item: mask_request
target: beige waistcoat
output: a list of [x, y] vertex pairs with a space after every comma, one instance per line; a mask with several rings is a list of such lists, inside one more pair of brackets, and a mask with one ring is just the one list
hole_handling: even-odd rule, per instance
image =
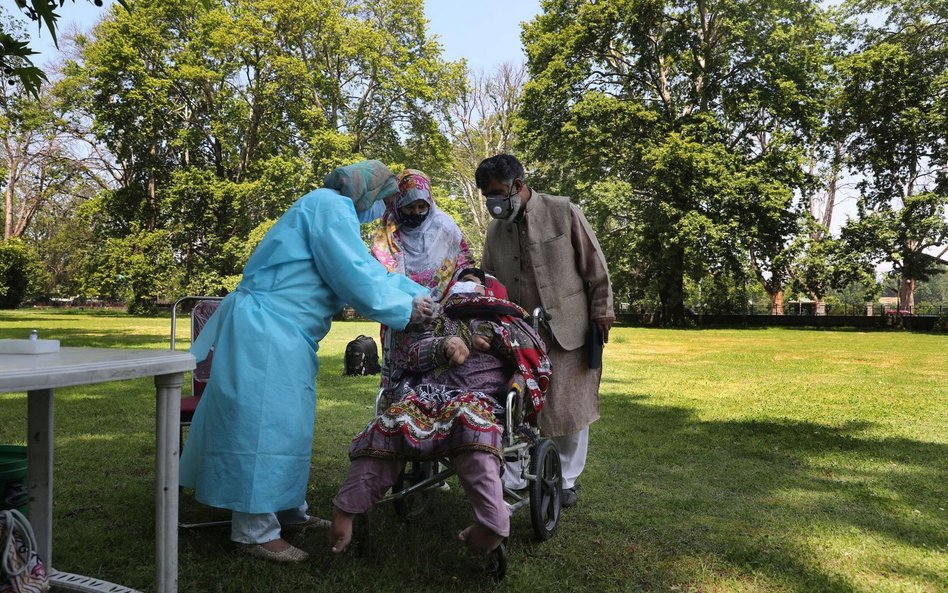
[[[579, 209], [564, 197], [534, 192], [526, 207], [526, 237], [518, 236], [518, 224], [494, 219], [490, 224], [486, 234], [484, 270], [493, 274], [516, 295], [521, 294], [520, 286], [523, 262], [530, 262], [541, 306], [551, 315], [550, 327], [556, 342], [565, 350], [570, 351], [580, 347], [586, 342], [591, 319], [602, 317], [613, 317], [612, 296], [606, 264], [594, 233]], [[574, 216], [578, 218], [590, 240], [585, 258], [573, 243], [572, 220]], [[521, 248], [528, 251], [521, 259]]]

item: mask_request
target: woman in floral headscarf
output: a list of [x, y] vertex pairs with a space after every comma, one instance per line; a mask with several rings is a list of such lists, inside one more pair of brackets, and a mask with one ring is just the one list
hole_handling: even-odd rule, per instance
[[[402, 274], [429, 289], [434, 300], [439, 300], [457, 272], [474, 265], [468, 246], [457, 224], [434, 204], [430, 180], [422, 171], [407, 169], [398, 176], [398, 193], [383, 217], [372, 246], [372, 254], [390, 272]], [[382, 326], [383, 365], [381, 381], [382, 387], [387, 387], [399, 379], [397, 369], [405, 367], [397, 360], [398, 352], [407, 350], [396, 346], [405, 340], [404, 334]]]

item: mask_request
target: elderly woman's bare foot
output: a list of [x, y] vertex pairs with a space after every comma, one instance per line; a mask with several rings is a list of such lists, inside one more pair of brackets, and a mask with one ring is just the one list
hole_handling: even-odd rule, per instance
[[352, 529], [354, 514], [343, 511], [335, 506], [330, 531], [330, 535], [332, 543], [332, 552], [338, 554], [345, 552], [351, 542], [352, 534]]
[[487, 553], [492, 551], [498, 547], [504, 538], [486, 527], [477, 523], [474, 523], [459, 533], [459, 539], [466, 544], [475, 550], [482, 553]]

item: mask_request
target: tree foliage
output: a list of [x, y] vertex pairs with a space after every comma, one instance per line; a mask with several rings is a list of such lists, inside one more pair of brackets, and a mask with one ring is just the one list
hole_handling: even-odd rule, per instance
[[18, 307], [23, 300], [32, 294], [36, 293], [45, 283], [45, 274], [35, 250], [18, 238], [12, 238], [0, 242], [0, 309], [12, 309]]
[[[543, 181], [554, 189], [573, 195], [592, 213], [609, 253], [626, 252], [615, 282], [621, 290], [644, 281], [655, 287], [666, 321], [679, 322], [683, 314], [684, 278], [727, 270], [740, 275], [748, 258], [773, 294], [780, 290], [788, 275], [784, 250], [797, 231], [794, 193], [804, 189], [809, 180], [802, 167], [805, 144], [818, 124], [822, 109], [818, 96], [827, 59], [822, 45], [830, 30], [817, 4], [800, 0], [663, 2], [652, 0], [611, 0], [592, 2], [549, 0], [543, 4], [544, 13], [524, 28], [531, 79], [524, 91], [521, 138]], [[619, 183], [628, 191], [615, 193]], [[635, 273], [623, 278], [626, 269]]]
[[[875, 261], [891, 263], [895, 274], [900, 278], [899, 298], [903, 308], [910, 309], [914, 304], [914, 286], [937, 271], [936, 261], [924, 251], [948, 243], [948, 76], [948, 3], [943, 0], [920, 2], [916, 0], [872, 0], [850, 4], [851, 43], [857, 48], [843, 61], [842, 69], [847, 116], [843, 121], [852, 132], [849, 147], [854, 165], [863, 176], [858, 220], [849, 234], [863, 236], [865, 249]], [[884, 16], [884, 23], [875, 26], [865, 23], [859, 15], [871, 10]]]
[[[33, 64], [31, 57], [38, 53], [31, 49], [29, 42], [23, 40], [23, 32], [20, 28], [5, 22], [0, 28], [0, 68], [10, 85], [18, 84], [23, 92], [38, 98], [42, 84], [49, 81], [45, 72]], [[32, 21], [37, 22], [41, 32], [44, 28], [52, 38], [54, 45], [58, 47], [57, 26], [60, 16], [55, 9], [64, 7], [67, 0], [15, 0], [16, 7]], [[89, 3], [99, 7], [103, 5], [102, 0], [88, 0]], [[127, 0], [115, 0], [119, 5], [127, 8]]]
[[[787, 288], [822, 301], [844, 293], [854, 302], [879, 292], [875, 269], [887, 263], [901, 280], [902, 300], [910, 305], [914, 284], [934, 282], [933, 246], [947, 243], [948, 184], [948, 1], [856, 0], [840, 5], [807, 0], [543, 0], [542, 13], [522, 28], [528, 62], [476, 73], [446, 60], [426, 29], [422, 0], [181, 0], [139, 0], [115, 7], [93, 32], [70, 38], [71, 50], [51, 85], [5, 85], [0, 94], [0, 131], [5, 199], [4, 237], [21, 237], [46, 266], [30, 294], [118, 298], [139, 312], [182, 293], [222, 294], [235, 288], [248, 255], [275, 219], [334, 167], [366, 157], [430, 173], [438, 205], [456, 219], [477, 253], [488, 219], [472, 177], [478, 162], [497, 152], [516, 150], [524, 157], [530, 186], [573, 197], [592, 222], [609, 263], [617, 302], [654, 307], [666, 323], [681, 323], [685, 310], [731, 312], [768, 301], [771, 312], [780, 313]], [[830, 232], [846, 175], [861, 178], [859, 213], [837, 236]], [[25, 2], [45, 27], [54, 26], [64, 2]], [[8, 23], [1, 30], [17, 40], [20, 30]], [[23, 67], [29, 57], [7, 56]]]
[[[366, 157], [438, 171], [444, 170], [449, 157], [448, 141], [438, 130], [438, 118], [462, 84], [463, 69], [440, 58], [440, 47], [426, 35], [421, 0], [385, 0], [381, 2], [322, 0], [288, 3], [275, 0], [181, 1], [140, 0], [128, 11], [116, 10], [87, 38], [80, 38], [81, 59], [68, 65], [57, 90], [74, 128], [100, 145], [103, 167], [114, 180], [96, 202], [91, 233], [114, 249], [105, 249], [108, 266], [98, 275], [87, 265], [84, 291], [115, 292], [115, 277], [122, 276], [133, 296], [132, 303], [177, 291], [221, 293], [232, 287], [246, 258], [248, 238], [259, 226], [279, 217], [296, 198], [316, 187], [332, 167]], [[116, 258], [123, 247], [166, 247], [167, 257], [143, 252], [140, 259]], [[179, 274], [157, 273], [165, 265], [181, 270]]]

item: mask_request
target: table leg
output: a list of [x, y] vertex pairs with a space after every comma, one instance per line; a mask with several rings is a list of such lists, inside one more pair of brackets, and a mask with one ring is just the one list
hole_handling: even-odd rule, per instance
[[179, 473], [179, 434], [181, 389], [183, 382], [183, 372], [155, 376], [157, 398], [156, 421], [157, 425], [156, 438], [156, 572], [158, 593], [176, 593], [178, 577], [178, 543], [177, 536]]
[[27, 412], [28, 436], [27, 451], [29, 500], [29, 518], [36, 538], [38, 555], [48, 569], [52, 566], [52, 504], [53, 482], [52, 474], [53, 460], [53, 435], [54, 393], [53, 389], [28, 391]]

